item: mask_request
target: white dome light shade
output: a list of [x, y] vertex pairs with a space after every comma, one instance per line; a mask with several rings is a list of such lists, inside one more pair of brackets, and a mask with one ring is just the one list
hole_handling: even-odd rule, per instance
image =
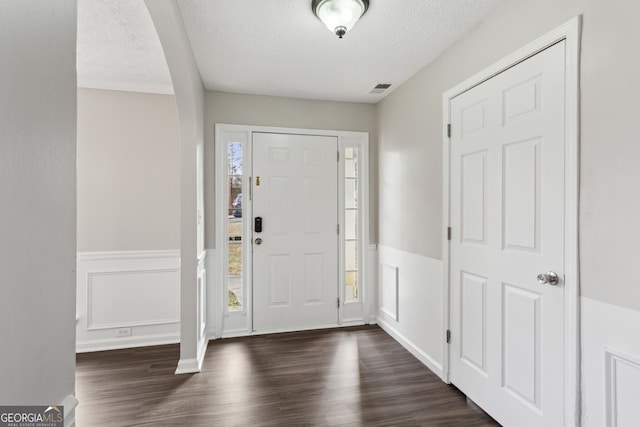
[[327, 27], [330, 31], [334, 32], [340, 38], [355, 25], [355, 24], [366, 11], [368, 7], [368, 0], [314, 0], [312, 4], [313, 10], [316, 15]]

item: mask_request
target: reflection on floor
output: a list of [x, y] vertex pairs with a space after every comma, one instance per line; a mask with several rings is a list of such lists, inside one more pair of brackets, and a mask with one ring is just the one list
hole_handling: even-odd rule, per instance
[[78, 427], [101, 426], [287, 426], [302, 425], [335, 426], [378, 426], [494, 426], [498, 424], [479, 410], [467, 405], [465, 396], [456, 389], [444, 383], [376, 325], [359, 327], [235, 338], [210, 342], [202, 373], [190, 375], [173, 375], [179, 356], [179, 346], [173, 345], [79, 354], [77, 358], [77, 423]]

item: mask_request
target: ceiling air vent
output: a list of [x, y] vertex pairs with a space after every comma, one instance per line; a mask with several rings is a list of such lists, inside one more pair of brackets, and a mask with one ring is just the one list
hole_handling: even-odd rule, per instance
[[370, 93], [375, 94], [380, 94], [386, 91], [391, 85], [392, 84], [386, 83], [378, 83], [370, 92]]

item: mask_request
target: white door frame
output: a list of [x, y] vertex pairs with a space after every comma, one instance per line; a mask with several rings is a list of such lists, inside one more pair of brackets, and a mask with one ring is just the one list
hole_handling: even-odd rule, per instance
[[[360, 325], [368, 322], [373, 311], [371, 304], [376, 300], [375, 295], [374, 277], [368, 275], [369, 261], [366, 256], [369, 248], [369, 161], [368, 153], [369, 136], [366, 132], [308, 129], [226, 124], [216, 123], [215, 128], [215, 186], [216, 272], [208, 275], [215, 278], [210, 285], [208, 292], [210, 299], [208, 320], [215, 322], [215, 338], [248, 335], [255, 333], [251, 330], [252, 318], [251, 254], [244, 254], [245, 270], [245, 291], [243, 311], [230, 316], [226, 308], [226, 299], [223, 294], [227, 287], [226, 266], [227, 255], [225, 225], [226, 199], [228, 190], [226, 186], [227, 160], [225, 141], [231, 136], [246, 144], [248, 153], [245, 157], [247, 169], [243, 171], [243, 194], [249, 195], [249, 182], [251, 158], [252, 134], [256, 132], [321, 136], [333, 136], [338, 138], [338, 148], [342, 153], [345, 147], [358, 147], [360, 151], [359, 156], [359, 202], [360, 213], [359, 230], [360, 242], [358, 278], [362, 295], [360, 302], [347, 304], [341, 303], [338, 312], [338, 326]], [[344, 204], [343, 186], [339, 185], [338, 198], [338, 206], [343, 212]], [[252, 219], [251, 203], [243, 204], [243, 217]], [[339, 255], [339, 270], [344, 271], [344, 252], [340, 244]], [[344, 182], [343, 161], [341, 157], [339, 165], [338, 183]], [[251, 221], [244, 220], [244, 235], [251, 235]], [[340, 217], [340, 239], [343, 240], [344, 221], [342, 213]], [[340, 280], [339, 298], [344, 301], [344, 287]], [[231, 329], [224, 327], [225, 323], [234, 325]]]
[[[565, 130], [565, 175], [566, 188], [565, 201], [565, 275], [564, 279], [565, 291], [565, 328], [564, 332], [565, 364], [565, 417], [564, 424], [568, 426], [579, 426], [580, 414], [579, 306], [579, 261], [578, 257], [579, 181], [579, 65], [581, 16], [578, 16], [447, 91], [443, 94], [443, 217], [444, 225], [442, 233], [444, 290], [443, 295], [443, 310], [444, 338], [450, 327], [450, 243], [448, 239], [448, 229], [450, 225], [450, 150], [448, 132], [448, 125], [451, 121], [450, 104], [453, 98], [560, 41], [566, 40]], [[449, 384], [449, 347], [446, 343], [443, 347], [443, 380]]]

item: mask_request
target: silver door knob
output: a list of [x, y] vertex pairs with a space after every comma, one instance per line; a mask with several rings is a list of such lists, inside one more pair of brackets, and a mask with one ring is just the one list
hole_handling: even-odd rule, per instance
[[262, 243], [262, 239], [260, 238], [256, 238], [255, 240], [255, 244], [257, 245], [261, 245]]
[[538, 274], [537, 279], [539, 284], [545, 284], [554, 285], [554, 286], [558, 284], [559, 279], [558, 275], [554, 272], [552, 271], [548, 271], [550, 272]]

